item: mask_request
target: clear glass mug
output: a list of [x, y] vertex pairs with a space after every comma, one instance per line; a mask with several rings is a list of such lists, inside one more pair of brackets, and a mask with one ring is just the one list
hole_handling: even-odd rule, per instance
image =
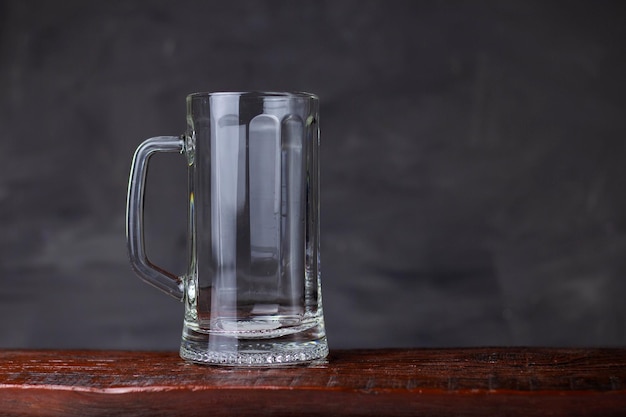
[[[181, 137], [165, 136], [148, 139], [137, 148], [132, 162], [127, 199], [127, 242], [132, 267], [142, 279], [185, 303], [185, 315], [180, 353], [182, 358], [196, 363], [211, 364], [263, 366], [302, 363], [326, 357], [328, 353], [323, 317], [320, 278], [319, 193], [319, 152], [318, 97], [307, 93], [225, 92], [221, 93], [197, 93], [187, 96], [187, 131]], [[144, 249], [143, 216], [145, 178], [149, 157], [157, 152], [179, 152], [186, 156], [188, 167], [189, 204], [189, 261], [187, 274], [179, 277], [149, 262]]]

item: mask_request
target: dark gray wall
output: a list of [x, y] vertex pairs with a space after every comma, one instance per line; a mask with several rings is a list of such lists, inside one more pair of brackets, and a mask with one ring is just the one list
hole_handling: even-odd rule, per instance
[[[490, 345], [624, 345], [626, 341], [626, 79], [624, 7], [618, 2], [212, 1], [9, 1], [0, 2], [0, 347], [59, 347], [176, 349], [182, 324], [182, 305], [141, 282], [129, 269], [125, 248], [124, 211], [127, 176], [132, 153], [141, 139], [184, 131], [184, 97], [188, 92], [226, 90], [306, 90], [321, 96], [323, 198], [322, 251], [324, 305], [331, 347]], [[181, 156], [169, 155], [155, 159], [149, 179], [147, 224], [149, 252], [154, 262], [180, 273], [185, 269], [185, 165]]]

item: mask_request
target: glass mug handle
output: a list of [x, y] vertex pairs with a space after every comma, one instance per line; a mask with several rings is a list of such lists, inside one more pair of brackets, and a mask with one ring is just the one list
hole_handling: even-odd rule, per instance
[[177, 299], [182, 300], [184, 284], [182, 278], [175, 275], [155, 265], [148, 260], [145, 251], [143, 225], [143, 220], [145, 185], [148, 162], [151, 156], [157, 152], [174, 152], [183, 153], [185, 149], [185, 142], [181, 137], [169, 136], [161, 136], [148, 139], [141, 143], [136, 150], [132, 161], [128, 189], [126, 213], [126, 232], [128, 251], [131, 265], [134, 270], [143, 280]]

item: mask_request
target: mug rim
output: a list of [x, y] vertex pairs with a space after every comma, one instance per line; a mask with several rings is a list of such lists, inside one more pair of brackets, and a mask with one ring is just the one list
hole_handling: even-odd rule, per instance
[[317, 95], [312, 93], [300, 91], [259, 91], [253, 90], [251, 91], [228, 91], [206, 92], [196, 92], [188, 94], [188, 99], [203, 97], [213, 97], [236, 96], [243, 97], [248, 96], [258, 98], [299, 98], [319, 100]]

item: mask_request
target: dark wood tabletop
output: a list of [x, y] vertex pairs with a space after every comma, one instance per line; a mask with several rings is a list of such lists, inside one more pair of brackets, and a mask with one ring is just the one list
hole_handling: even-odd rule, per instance
[[546, 416], [626, 416], [626, 349], [610, 348], [591, 349], [549, 348], [450, 348], [444, 349], [334, 350], [326, 361], [306, 365], [277, 368], [233, 368], [195, 365], [183, 362], [176, 352], [12, 350], [0, 351], [0, 415], [21, 416], [236, 416], [310, 416], [314, 415], [333, 416], [484, 416], [488, 415], [523, 416], [535, 415]]

